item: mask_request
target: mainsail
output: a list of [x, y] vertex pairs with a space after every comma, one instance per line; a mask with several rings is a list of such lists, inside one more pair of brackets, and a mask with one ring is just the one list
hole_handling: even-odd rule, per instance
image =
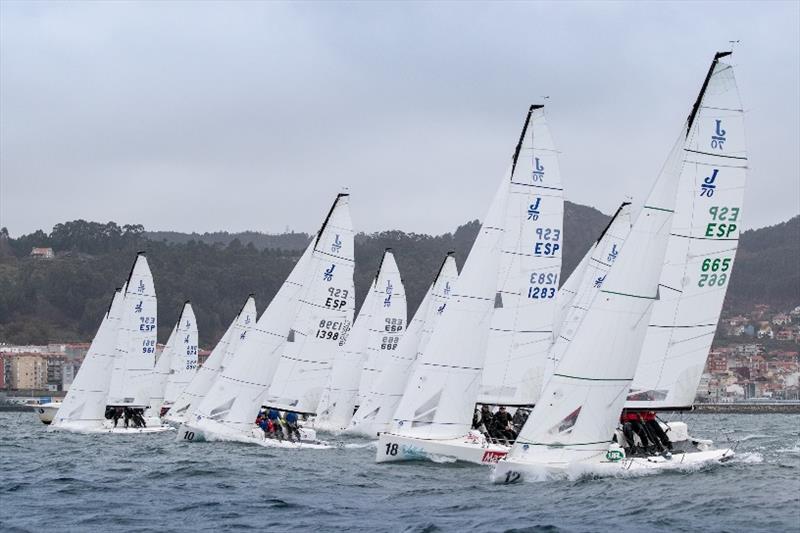
[[113, 406], [128, 406], [147, 407], [150, 397], [150, 383], [153, 373], [156, 344], [157, 316], [157, 300], [151, 272], [144, 252], [139, 251], [126, 284], [122, 313], [117, 340], [115, 361], [110, 383], [107, 404]]
[[363, 362], [363, 367], [358, 387], [358, 404], [363, 403], [376, 380], [380, 377], [391, 354], [396, 351], [405, 333], [407, 322], [407, 309], [405, 291], [398, 267], [391, 249], [387, 249], [382, 259], [373, 290], [375, 291], [373, 308], [369, 324], [368, 341], [366, 347], [366, 357]]
[[558, 290], [563, 244], [563, 192], [557, 154], [544, 114], [543, 106], [535, 105], [529, 109], [513, 158], [510, 188], [503, 218], [504, 231], [491, 328], [478, 401], [489, 404], [528, 405], [535, 403], [540, 393], [547, 353], [552, 342], [556, 295]]
[[730, 52], [716, 54], [691, 114], [681, 153], [679, 195], [660, 283], [660, 299], [655, 306], [642, 351], [642, 356], [626, 407], [652, 409], [682, 409], [692, 405], [717, 326], [728, 285], [737, 248], [747, 167], [742, 107], [732, 66], [724, 61]]
[[225, 361], [235, 350], [239, 342], [253, 326], [256, 320], [256, 309], [254, 297], [250, 295], [237, 316], [234, 319], [203, 365], [201, 365], [189, 384], [176, 400], [166, 418], [177, 423], [188, 420], [187, 416], [199, 403], [207, 393], [218, 376]]
[[116, 290], [96, 334], [63, 402], [50, 425], [54, 428], [93, 428], [102, 427], [110, 378], [116, 354], [116, 340], [125, 288]]
[[170, 360], [170, 366], [163, 397], [163, 407], [171, 407], [177, 398], [189, 384], [197, 372], [198, 356], [198, 330], [196, 318], [191, 305], [187, 300], [179, 322], [176, 326], [177, 337], [172, 347], [172, 352]]
[[264, 403], [276, 408], [304, 413], [314, 413], [319, 403], [323, 389], [329, 377], [333, 360], [339, 346], [343, 345], [342, 333], [351, 327], [353, 316], [354, 286], [353, 282], [354, 260], [354, 233], [350, 214], [348, 194], [339, 194], [315, 241], [299, 303], [298, 314], [278, 365]]
[[442, 263], [431, 285], [399, 343], [397, 349], [392, 351], [383, 371], [373, 384], [370, 391], [353, 416], [348, 432], [373, 437], [381, 432], [389, 430], [391, 422], [418, 356], [425, 348], [439, 317], [443, 314], [453, 286], [458, 278], [458, 273], [455, 261], [450, 251]]
[[360, 309], [357, 317], [350, 331], [343, 333], [344, 344], [338, 348], [328, 382], [323, 392], [316, 410], [317, 416], [315, 423], [316, 428], [337, 432], [345, 427], [351, 418], [358, 399], [358, 387], [368, 343], [370, 339], [370, 328], [373, 310], [377, 307], [376, 289], [377, 273]]

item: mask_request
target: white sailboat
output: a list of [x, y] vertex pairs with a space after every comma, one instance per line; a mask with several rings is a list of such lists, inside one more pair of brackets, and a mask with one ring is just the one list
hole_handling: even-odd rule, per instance
[[419, 354], [423, 352], [439, 318], [444, 312], [453, 287], [458, 277], [458, 273], [455, 260], [450, 252], [442, 263], [428, 291], [399, 343], [398, 348], [392, 352], [383, 371], [375, 381], [366, 397], [354, 415], [346, 432], [374, 438], [379, 434], [390, 429], [392, 418], [400, 401]]
[[[157, 340], [157, 301], [152, 275], [144, 252], [138, 252], [126, 285], [116, 341], [116, 351], [106, 404], [108, 408], [125, 409], [141, 413], [149, 406], [154, 377], [155, 356]], [[122, 427], [118, 424], [113, 426], [107, 421], [103, 430], [112, 433], [153, 433], [171, 429], [160, 425], [159, 418], [151, 417], [144, 427]]]
[[253, 422], [258, 412], [261, 398], [269, 386], [286, 340], [293, 336], [290, 327], [297, 313], [299, 297], [316, 240], [312, 240], [262, 315], [255, 324], [234, 332], [227, 349], [217, 377], [203, 398], [192, 407], [189, 415], [185, 416], [177, 438], [190, 442], [209, 440], [245, 440], [252, 439]]
[[156, 363], [153, 382], [153, 393], [151, 397], [150, 408], [155, 416], [162, 417], [169, 411], [180, 393], [184, 390], [196, 373], [198, 352], [198, 332], [196, 320], [191, 304], [187, 301], [184, 305], [182, 311], [164, 350]]
[[533, 403], [541, 382], [547, 349], [551, 343], [555, 296], [561, 264], [563, 197], [555, 150], [546, 123], [542, 105], [530, 107], [507, 175], [502, 181], [478, 238], [467, 260], [446, 310], [421, 357], [395, 415], [392, 430], [380, 435], [376, 461], [380, 462], [444, 456], [478, 464], [494, 462], [507, 453], [509, 447], [489, 440], [479, 431], [471, 430], [474, 407], [479, 398], [485, 402], [524, 405]]
[[240, 347], [230, 365], [223, 371], [201, 403], [196, 416], [181, 427], [178, 438], [189, 441], [212, 440], [233, 440], [277, 447], [318, 447], [315, 431], [309, 428], [300, 428], [302, 443], [266, 439], [263, 432], [253, 425], [260, 405], [303, 414], [315, 409], [330, 372], [330, 364], [343, 334], [351, 328], [353, 301], [353, 232], [349, 209], [349, 195], [339, 193], [320, 231], [258, 322], [256, 328]]
[[177, 427], [188, 419], [193, 407], [202, 400], [218, 376], [221, 370], [235, 351], [240, 341], [255, 324], [256, 320], [256, 307], [254, 298], [251, 294], [205, 362], [198, 370], [186, 388], [178, 397], [164, 418], [167, 423]]
[[116, 354], [116, 340], [125, 288], [115, 290], [109, 306], [64, 400], [49, 427], [55, 430], [82, 432], [102, 430], [105, 419], [104, 415], [109, 384]]
[[548, 127], [542, 106], [533, 106], [526, 119], [512, 169], [510, 190], [505, 212], [503, 241], [492, 322], [478, 403], [486, 405], [533, 406], [541, 391], [547, 355], [554, 336], [554, 321], [562, 258], [564, 201], [557, 152]]
[[271, 408], [308, 416], [315, 416], [324, 389], [330, 378], [334, 359], [347, 340], [342, 335], [350, 330], [353, 321], [354, 295], [353, 275], [354, 267], [354, 235], [349, 207], [349, 196], [340, 193], [316, 239], [299, 304], [299, 311], [292, 327], [293, 337], [287, 342], [263, 404]]
[[[672, 214], [686, 207], [687, 197], [677, 193], [687, 173], [704, 173], [698, 167], [698, 159], [714, 165], [719, 163], [720, 151], [712, 152], [707, 147], [719, 147], [720, 119], [714, 115], [731, 113], [731, 108], [712, 107], [706, 97], [724, 91], [732, 79], [731, 67], [720, 60], [731, 53], [719, 53], [715, 57], [694, 108], [687, 121], [685, 133], [671, 155], [599, 292], [593, 300], [576, 335], [569, 344], [557, 368], [508, 456], [497, 463], [493, 477], [496, 482], [514, 482], [525, 476], [547, 476], [589, 471], [596, 475], [616, 475], [632, 471], [655, 471], [727, 461], [734, 455], [732, 449], [681, 451], [670, 456], [626, 458], [624, 450], [612, 439], [638, 365], [654, 309], [667, 288], [662, 285], [662, 265], [669, 264], [668, 249], [677, 217]], [[718, 222], [718, 206], [712, 206], [702, 215], [718, 232], [720, 223], [725, 223], [723, 232], [731, 231], [728, 219]], [[732, 148], [743, 147], [742, 140], [732, 142]]]

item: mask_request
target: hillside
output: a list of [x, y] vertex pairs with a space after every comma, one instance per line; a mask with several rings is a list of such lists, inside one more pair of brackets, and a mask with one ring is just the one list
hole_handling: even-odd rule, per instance
[[[195, 304], [202, 346], [211, 346], [216, 342], [248, 294], [254, 291], [260, 312], [278, 289], [311, 236], [301, 233], [270, 235], [249, 232], [242, 234], [217, 233], [185, 234], [174, 232], [146, 232], [141, 225], [120, 226], [79, 220], [56, 225], [50, 233], [38, 231], [12, 240], [4, 229], [0, 235], [0, 342], [29, 343], [88, 340], [92, 337], [113, 289], [123, 282], [136, 251], [145, 248], [154, 274], [159, 300], [159, 339], [164, 342], [184, 300], [189, 299]], [[800, 304], [800, 216], [785, 223], [743, 233], [726, 305], [730, 309], [746, 308], [760, 302], [783, 308]], [[478, 220], [459, 226], [454, 232], [436, 236], [392, 231], [356, 235], [356, 290], [360, 304], [385, 247], [392, 247], [404, 278], [411, 314], [418, 306], [446, 251], [453, 250], [460, 268], [479, 229]], [[564, 235], [565, 248], [562, 281], [571, 271], [610, 218], [593, 208], [567, 202]], [[52, 260], [33, 259], [28, 255], [34, 246], [53, 247], [57, 256]]]

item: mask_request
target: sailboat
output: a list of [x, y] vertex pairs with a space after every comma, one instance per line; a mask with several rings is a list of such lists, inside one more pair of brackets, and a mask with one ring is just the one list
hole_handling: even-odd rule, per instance
[[303, 282], [310, 262], [315, 240], [312, 240], [262, 315], [255, 324], [234, 332], [218, 375], [203, 398], [194, 404], [179, 429], [178, 438], [190, 442], [210, 440], [224, 440], [249, 441], [253, 439], [253, 429], [261, 398], [269, 386], [286, 340], [292, 337], [291, 325], [296, 315]]
[[343, 334], [351, 328], [354, 296], [353, 285], [353, 232], [349, 209], [349, 194], [343, 193], [337, 196], [320, 230], [258, 322], [251, 335], [246, 338], [229, 365], [220, 375], [199, 406], [194, 420], [189, 420], [180, 427], [178, 438], [188, 441], [217, 440], [232, 440], [276, 447], [326, 447], [316, 440], [316, 432], [311, 428], [300, 428], [301, 443], [265, 438], [262, 431], [253, 424], [261, 405], [302, 414], [312, 412], [318, 404], [322, 390], [329, 376], [330, 366], [339, 343], [344, 344]]
[[51, 424], [49, 429], [79, 432], [88, 432], [102, 430], [105, 420], [104, 415], [109, 384], [116, 354], [116, 341], [125, 290], [125, 287], [116, 289], [100, 325], [92, 341], [85, 357], [64, 399]]
[[196, 373], [197, 365], [198, 330], [195, 316], [191, 304], [185, 302], [178, 320], [162, 353], [157, 362], [154, 370], [153, 389], [149, 409], [155, 417], [161, 418], [168, 412], [180, 393], [184, 390]]
[[478, 464], [493, 463], [507, 453], [508, 445], [491, 440], [481, 432], [471, 429], [475, 403], [533, 405], [540, 388], [547, 351], [553, 336], [552, 328], [561, 262], [563, 210], [563, 195], [557, 157], [542, 106], [530, 106], [507, 174], [502, 181], [480, 233], [466, 262], [447, 307], [418, 363], [395, 415], [392, 430], [380, 435], [376, 459], [380, 462], [444, 456]]
[[453, 287], [458, 277], [458, 273], [453, 253], [449, 252], [443, 261], [431, 285], [396, 349], [392, 351], [381, 374], [375, 381], [351, 420], [346, 432], [373, 438], [390, 429], [392, 418], [402, 397], [407, 383], [419, 355], [425, 348], [439, 318], [446, 308]]
[[358, 405], [363, 402], [373, 383], [381, 376], [388, 359], [398, 348], [406, 330], [406, 303], [403, 285], [391, 248], [386, 248], [368, 293], [344, 345], [339, 350], [334, 360], [329, 380], [316, 411], [315, 428], [334, 432], [338, 432], [347, 428]]
[[194, 406], [199, 403], [209, 390], [221, 371], [235, 352], [241, 340], [245, 338], [249, 330], [256, 324], [256, 308], [254, 296], [251, 294], [214, 348], [204, 364], [199, 367], [187, 387], [178, 397], [164, 418], [165, 422], [177, 427], [187, 420]]
[[[703, 288], [702, 260], [692, 268], [692, 257], [670, 255], [675, 238], [675, 229], [691, 219], [685, 212], [704, 219], [703, 228], [692, 226], [693, 232], [681, 236], [685, 241], [712, 240], [730, 246], [729, 239], [737, 230], [739, 207], [708, 202], [704, 208], [690, 209], [695, 200], [682, 189], [689, 179], [695, 180], [694, 194], [704, 196], [702, 184], [711, 184], [725, 188], [722, 181], [716, 182], [721, 167], [735, 175], [731, 184], [737, 190], [743, 183], [745, 157], [741, 109], [731, 66], [722, 61], [730, 52], [716, 54], [686, 125], [657, 182], [597, 295], [593, 299], [575, 336], [570, 343], [508, 456], [497, 463], [493, 475], [494, 482], [515, 482], [526, 476], [548, 476], [590, 471], [594, 475], [616, 475], [629, 471], [659, 471], [728, 461], [734, 455], [731, 449], [680, 450], [669, 456], [627, 457], [617, 438], [612, 440], [639, 363], [655, 310], [667, 291], [694, 285]], [[684, 265], [682, 283], [665, 288], [663, 273], [678, 265], [671, 264], [676, 260]], [[706, 252], [729, 253], [722, 245]], [[719, 259], [719, 269], [723, 260], [712, 253], [703, 258]]]

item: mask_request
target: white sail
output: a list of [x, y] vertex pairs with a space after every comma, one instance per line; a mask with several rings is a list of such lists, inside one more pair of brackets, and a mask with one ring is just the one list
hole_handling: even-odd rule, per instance
[[597, 244], [595, 241], [561, 287], [559, 289], [556, 295], [556, 309], [554, 317], [552, 342], [555, 342], [562, 327], [567, 314], [579, 290], [587, 268]]
[[159, 357], [157, 358], [150, 381], [151, 392], [148, 407], [145, 412], [145, 419], [153, 420], [160, 417], [160, 411], [164, 401], [164, 393], [169, 375], [175, 345], [178, 333], [178, 326], [182, 317], [179, 317], [178, 322], [174, 325], [169, 337]]
[[372, 311], [369, 327], [369, 338], [366, 348], [366, 357], [363, 362], [363, 368], [358, 387], [358, 404], [363, 403], [375, 382], [379, 378], [392, 354], [396, 351], [405, 333], [407, 322], [407, 306], [404, 286], [393, 253], [388, 248], [384, 254], [374, 288], [376, 294], [373, 298], [375, 306]]
[[338, 431], [346, 427], [351, 418], [358, 399], [358, 386], [370, 336], [370, 329], [372, 321], [372, 314], [378, 303], [376, 287], [377, 277], [373, 281], [351, 329], [343, 333], [344, 345], [338, 348], [328, 382], [323, 391], [316, 413], [315, 428], [331, 431]]
[[51, 423], [51, 427], [62, 428], [88, 429], [102, 427], [109, 384], [116, 354], [116, 340], [125, 289], [117, 289], [79, 369], [62, 404]]
[[339, 194], [316, 240], [305, 281], [297, 316], [292, 329], [293, 334], [281, 357], [264, 403], [276, 408], [304, 413], [314, 413], [319, 403], [324, 386], [329, 378], [333, 360], [339, 346], [343, 345], [342, 332], [350, 328], [353, 320], [354, 296], [353, 274], [354, 266], [354, 247], [353, 230], [349, 206], [349, 194]]
[[679, 198], [660, 282], [661, 298], [655, 306], [627, 406], [633, 408], [657, 409], [686, 408], [692, 405], [717, 326], [730, 278], [738, 242], [747, 166], [742, 107], [732, 66], [723, 60], [729, 53], [716, 55], [693, 112], [694, 117], [682, 154]]
[[588, 260], [583, 267], [580, 278], [575, 284], [576, 295], [571, 299], [571, 305], [566, 309], [554, 345], [550, 348], [545, 369], [545, 383], [550, 379], [573, 337], [578, 331], [584, 316], [592, 301], [602, 286], [609, 270], [615, 261], [625, 240], [629, 235], [632, 224], [630, 209], [630, 203], [624, 202], [618, 209], [607, 226], [587, 254]]
[[552, 342], [556, 295], [558, 291], [563, 243], [563, 192], [556, 150], [549, 131], [542, 106], [531, 106], [514, 155], [509, 193], [503, 220], [504, 233], [492, 322], [479, 397], [479, 403], [514, 405], [532, 405], [540, 394], [547, 353]]
[[188, 415], [199, 403], [207, 393], [218, 376], [225, 360], [234, 352], [243, 334], [250, 330], [256, 321], [256, 307], [254, 297], [250, 295], [240, 311], [234, 319], [203, 365], [200, 366], [188, 386], [175, 401], [166, 418], [174, 422], [182, 422], [188, 419]]
[[455, 261], [450, 252], [443, 262], [423, 300], [400, 341], [397, 350], [393, 350], [384, 369], [353, 417], [347, 432], [373, 437], [381, 432], [388, 431], [394, 414], [402, 396], [418, 355], [423, 351], [435, 327], [438, 318], [444, 311], [452, 289], [458, 277], [458, 273]]
[[133, 406], [144, 407], [148, 405], [150, 397], [150, 382], [153, 374], [156, 345], [157, 315], [157, 300], [152, 276], [144, 252], [139, 252], [127, 282], [117, 341], [115, 362], [112, 373], [107, 404], [114, 406]]
[[231, 343], [239, 342], [233, 354], [223, 358], [223, 366], [208, 392], [187, 420], [199, 428], [222, 435], [249, 435], [262, 398], [271, 381], [286, 339], [293, 336], [290, 327], [297, 313], [298, 300], [316, 241], [312, 240], [295, 266], [252, 330], [244, 330], [238, 334], [238, 341], [232, 338]]
[[180, 321], [177, 325], [177, 337], [173, 347], [169, 373], [164, 392], [163, 407], [171, 407], [179, 395], [183, 392], [197, 372], [198, 358], [198, 329], [196, 319], [191, 304], [187, 301], [183, 310]]
[[391, 433], [421, 439], [446, 439], [463, 437], [470, 428], [474, 406], [479, 390], [495, 296], [497, 275], [501, 250], [504, 218], [511, 177], [510, 171], [503, 179], [494, 197], [490, 208], [445, 309], [417, 363], [393, 418]]

